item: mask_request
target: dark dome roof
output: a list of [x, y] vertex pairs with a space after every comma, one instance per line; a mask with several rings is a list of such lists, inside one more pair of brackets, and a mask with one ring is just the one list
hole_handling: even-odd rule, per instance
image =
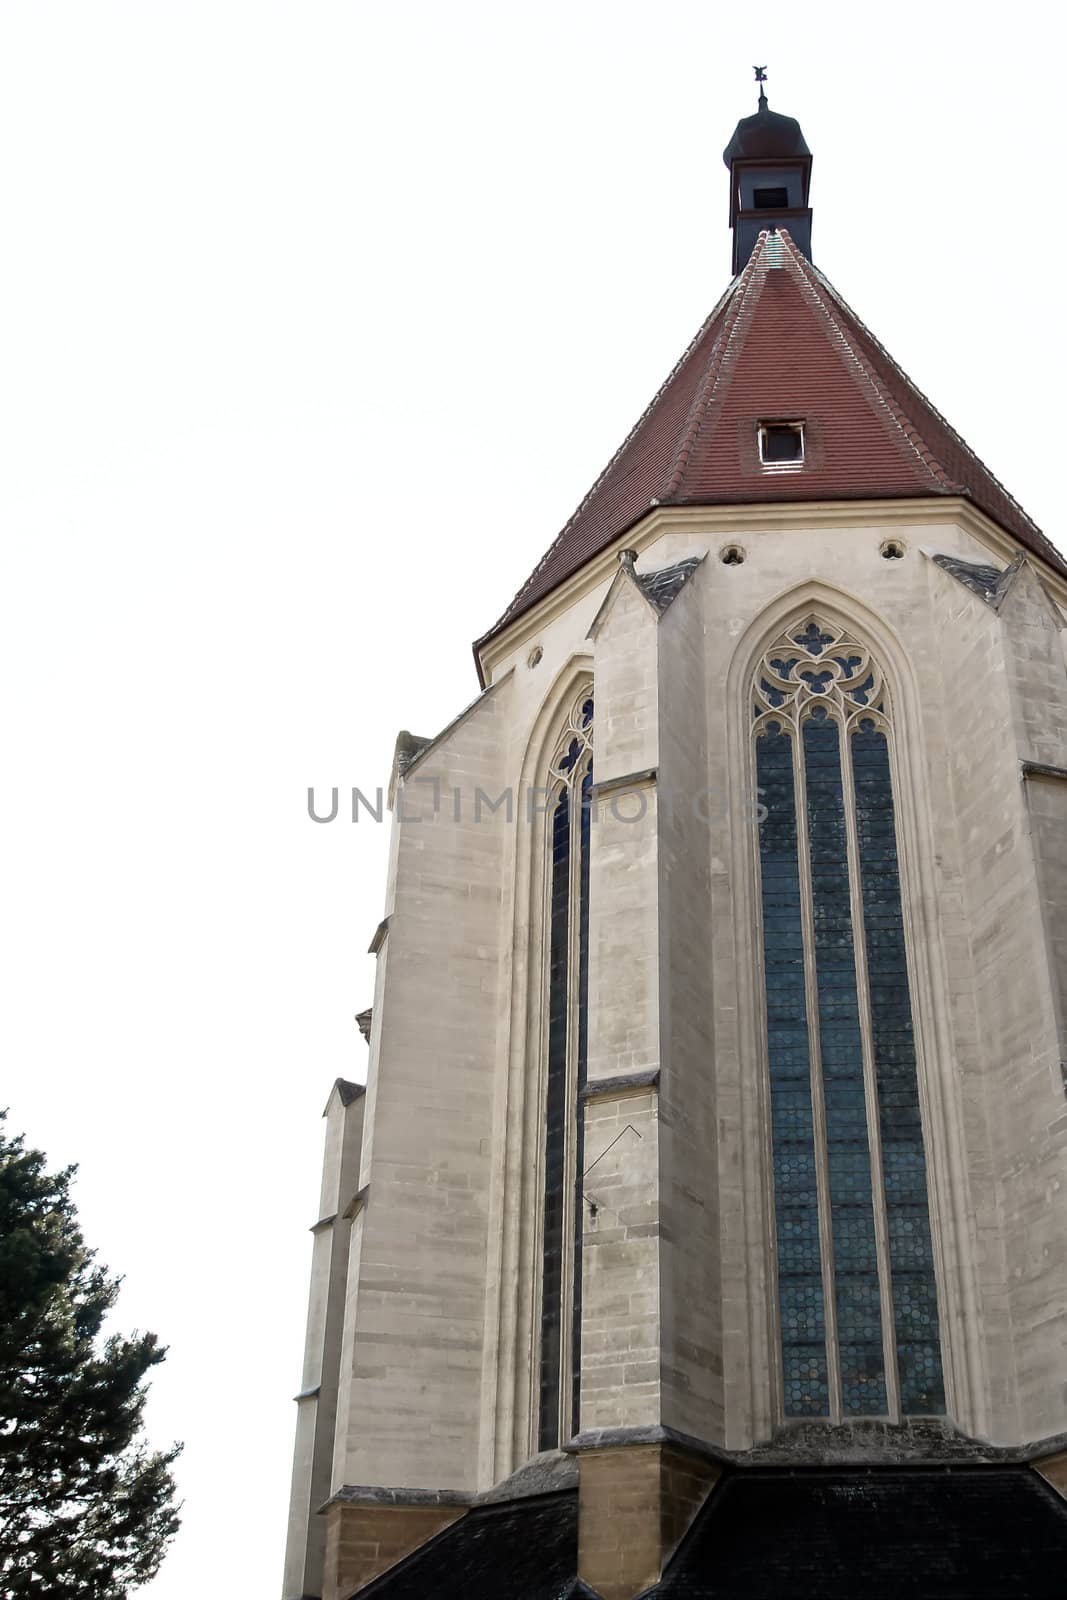
[[799, 124], [795, 119], [770, 111], [765, 99], [761, 99], [758, 113], [740, 120], [724, 153], [724, 162], [728, 167], [736, 159], [770, 160], [810, 157], [811, 153], [805, 141]]

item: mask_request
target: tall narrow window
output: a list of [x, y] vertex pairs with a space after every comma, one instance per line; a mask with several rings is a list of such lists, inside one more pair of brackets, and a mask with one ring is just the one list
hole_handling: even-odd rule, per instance
[[588, 959], [589, 833], [592, 786], [593, 701], [588, 688], [576, 698], [552, 768], [553, 791], [549, 814], [547, 1040], [544, 1164], [543, 1257], [542, 1267], [539, 1448], [551, 1449], [578, 1430], [579, 1421], [582, 1211], [580, 1189], [584, 1134], [581, 1092], [586, 1080]]
[[755, 767], [763, 809], [759, 845], [784, 1407], [785, 1416], [843, 1418], [940, 1413], [945, 1406], [911, 1000], [907, 967], [890, 754], [892, 711], [880, 669], [868, 649], [836, 626], [813, 617], [789, 630], [763, 657], [753, 688]]

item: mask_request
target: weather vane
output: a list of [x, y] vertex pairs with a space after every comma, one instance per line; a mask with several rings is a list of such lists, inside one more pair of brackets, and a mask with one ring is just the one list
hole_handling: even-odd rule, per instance
[[753, 68], [755, 76], [755, 81], [761, 86], [760, 90], [759, 103], [761, 106], [767, 103], [765, 90], [762, 87], [767, 80], [767, 65], [761, 66], [757, 65]]

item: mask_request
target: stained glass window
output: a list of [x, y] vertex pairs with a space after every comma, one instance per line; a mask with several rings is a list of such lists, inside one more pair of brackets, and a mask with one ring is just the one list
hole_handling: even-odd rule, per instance
[[583, 1227], [580, 1184], [585, 1149], [581, 1091], [586, 1081], [590, 827], [592, 792], [592, 697], [587, 689], [574, 702], [552, 766], [554, 797], [549, 812], [547, 1057], [546, 1066], [539, 1412], [539, 1449], [553, 1448], [578, 1429], [581, 1313], [581, 1246]]
[[759, 847], [784, 1413], [839, 1419], [940, 1413], [944, 1397], [925, 1163], [897, 847], [891, 757], [891, 706], [880, 668], [867, 648], [821, 618], [807, 616], [766, 652], [755, 674], [753, 697], [756, 778], [761, 800]]

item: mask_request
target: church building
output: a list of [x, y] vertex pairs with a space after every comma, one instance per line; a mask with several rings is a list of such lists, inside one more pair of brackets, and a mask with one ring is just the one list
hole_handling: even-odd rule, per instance
[[359, 1019], [370, 1044], [366, 1088], [340, 1079], [329, 1094], [283, 1591], [284, 1600], [710, 1600], [714, 1596], [1053, 1596], [1067, 1591], [1067, 562], [812, 264], [811, 155], [797, 121], [771, 111], [763, 93], [726, 145], [735, 276], [676, 366], [514, 599], [473, 648], [482, 692], [432, 739], [399, 735], [390, 787], [391, 856], [372, 1007]]

